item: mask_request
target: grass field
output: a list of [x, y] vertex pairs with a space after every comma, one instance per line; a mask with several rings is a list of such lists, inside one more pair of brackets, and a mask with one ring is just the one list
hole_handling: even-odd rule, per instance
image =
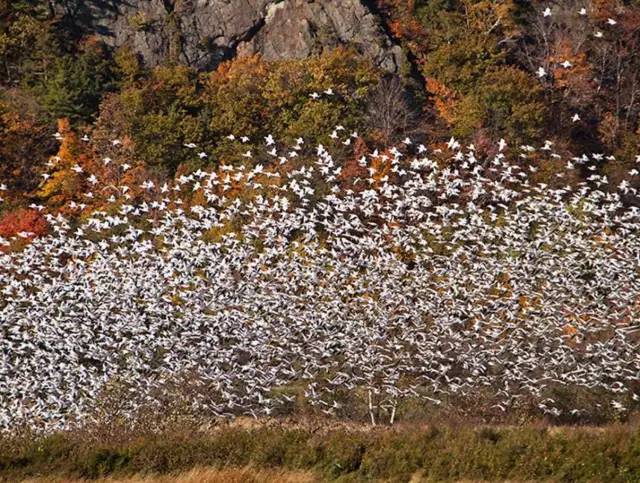
[[253, 482], [370, 481], [582, 481], [640, 481], [640, 433], [635, 425], [615, 425], [604, 427], [548, 427], [531, 425], [523, 427], [426, 426], [422, 427], [370, 428], [359, 426], [339, 426], [328, 429], [318, 425], [227, 426], [205, 431], [173, 430], [158, 434], [137, 435], [121, 433], [107, 436], [96, 433], [63, 433], [42, 437], [21, 436], [3, 439], [0, 451], [0, 481], [66, 482], [87, 480], [141, 482]]

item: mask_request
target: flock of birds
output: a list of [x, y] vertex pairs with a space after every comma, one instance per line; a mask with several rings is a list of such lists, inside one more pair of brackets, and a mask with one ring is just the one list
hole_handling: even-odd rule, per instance
[[[506, 413], [527, 403], [543, 414], [579, 418], [595, 409], [623, 416], [638, 407], [640, 396], [640, 209], [622, 201], [637, 194], [632, 181], [613, 186], [595, 170], [603, 156], [581, 156], [567, 162], [567, 171], [584, 170], [591, 176], [575, 187], [556, 188], [530, 181], [533, 151], [554, 155], [551, 142], [540, 148], [521, 146], [514, 157], [503, 139], [495, 156], [483, 158], [453, 139], [437, 154], [409, 139], [386, 151], [367, 154], [357, 160], [362, 176], [348, 179], [325, 146], [313, 148], [311, 162], [295, 156], [304, 141], [286, 149], [270, 136], [264, 142], [265, 156], [210, 172], [199, 170], [160, 186], [151, 180], [142, 183], [147, 199], [138, 198], [124, 185], [108, 207], [81, 218], [47, 215], [51, 231], [20, 250], [0, 252], [0, 428], [9, 429], [23, 425], [48, 430], [66, 428], [92, 419], [102, 398], [115, 388], [126, 388], [117, 408], [119, 417], [134, 417], [141, 408], [165, 409], [171, 400], [182, 398], [186, 410], [216, 418], [277, 415], [303, 402], [330, 416], [349, 417], [357, 401], [367, 409], [372, 423], [402, 417], [402, 401], [417, 401], [427, 408], [454, 403], [458, 398], [490, 395], [493, 411]], [[556, 397], [556, 388], [599, 395], [596, 402], [578, 398], [570, 408]], [[352, 136], [339, 126], [337, 144]], [[287, 164], [265, 153], [276, 148]], [[83, 171], [77, 175], [94, 180], [97, 175]], [[242, 196], [229, 194], [242, 183]]]
[[[444, 151], [432, 152], [408, 138], [394, 148], [364, 155], [357, 161], [361, 172], [349, 180], [324, 145], [317, 146], [309, 163], [302, 158], [303, 138], [287, 149], [269, 135], [264, 140], [265, 161], [247, 150], [238, 165], [223, 165], [216, 172], [199, 170], [158, 186], [152, 179], [141, 183], [147, 199], [134, 196], [132, 186], [118, 186], [107, 207], [82, 218], [48, 214], [49, 234], [32, 240], [23, 250], [0, 250], [0, 428], [63, 429], [92, 420], [103, 398], [118, 389], [117, 417], [134, 418], [141, 408], [164, 410], [171, 401], [181, 401], [184, 411], [216, 418], [280, 415], [303, 402], [331, 417], [350, 417], [359, 401], [375, 425], [384, 414], [392, 424], [402, 413], [403, 401], [418, 401], [425, 409], [483, 395], [498, 413], [531, 406], [541, 414], [577, 419], [596, 412], [624, 415], [640, 408], [640, 212], [636, 187], [640, 165], [615, 187], [598, 169], [604, 155], [584, 155], [566, 161], [565, 175], [579, 170], [586, 181], [558, 188], [529, 180], [537, 168], [533, 152], [560, 159], [548, 141], [542, 147], [522, 146], [511, 163], [506, 140], [500, 139], [496, 156], [478, 159], [474, 145], [464, 147], [452, 137]], [[359, 136], [338, 125], [328, 138], [347, 147]], [[70, 168], [93, 189], [104, 183], [99, 176], [77, 165]], [[229, 142], [249, 143], [249, 137], [228, 135]], [[309, 94], [314, 99], [335, 94], [329, 89]], [[559, 401], [558, 389], [577, 396]], [[12, 246], [13, 240], [0, 239], [0, 249]], [[70, 209], [83, 210], [87, 204], [71, 202]], [[542, 65], [536, 75], [545, 79], [549, 74]], [[554, 16], [550, 7], [541, 12], [544, 19]], [[114, 168], [124, 172], [133, 166], [123, 163]], [[21, 232], [15, 238], [31, 239], [31, 233]]]

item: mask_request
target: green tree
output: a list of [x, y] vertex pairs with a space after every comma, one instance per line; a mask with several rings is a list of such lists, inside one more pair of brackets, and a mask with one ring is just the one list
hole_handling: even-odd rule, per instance
[[73, 121], [83, 121], [87, 122], [93, 119], [103, 95], [114, 88], [115, 76], [113, 63], [106, 49], [102, 44], [90, 41], [85, 46], [83, 51], [77, 56], [66, 55], [56, 60], [40, 88], [42, 102], [52, 117], [57, 118], [66, 117]]

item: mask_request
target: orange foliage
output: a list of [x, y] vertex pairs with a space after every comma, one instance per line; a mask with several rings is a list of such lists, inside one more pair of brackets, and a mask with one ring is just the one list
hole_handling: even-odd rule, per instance
[[255, 76], [262, 77], [266, 75], [267, 71], [267, 64], [264, 63], [259, 55], [252, 55], [233, 60], [225, 61], [218, 66], [217, 69], [209, 74], [207, 85], [212, 88], [216, 86], [244, 79], [249, 82], [249, 76], [253, 77]]
[[405, 38], [412, 39], [425, 35], [423, 27], [419, 21], [415, 17], [403, 16], [403, 19], [394, 20], [390, 21], [388, 26], [391, 33], [395, 38], [401, 39]]
[[422, 23], [414, 16], [415, 4], [415, 0], [377, 0], [376, 5], [378, 10], [383, 13], [383, 18], [387, 19], [387, 27], [393, 38], [397, 41], [407, 42], [408, 49], [419, 57], [427, 52], [427, 33]]
[[[554, 64], [553, 75], [555, 86], [559, 88], [565, 88], [571, 91], [574, 102], [583, 102], [589, 99], [593, 90], [592, 85], [594, 75], [586, 54], [582, 52], [575, 53], [570, 39], [565, 38], [558, 41], [555, 47], [555, 51], [549, 60]], [[567, 68], [560, 65], [567, 61], [573, 64]]]
[[610, 112], [606, 112], [603, 116], [598, 127], [598, 131], [600, 138], [604, 144], [612, 148], [617, 140], [617, 135], [619, 128], [619, 120], [614, 114]]
[[51, 207], [62, 207], [82, 192], [83, 185], [82, 178], [72, 168], [75, 164], [79, 164], [80, 150], [80, 145], [76, 134], [71, 130], [67, 119], [60, 119], [58, 122], [58, 131], [62, 136], [61, 144], [57, 155], [52, 158], [55, 171], [50, 176], [43, 184], [37, 195], [44, 200]]
[[434, 96], [434, 104], [438, 113], [447, 123], [452, 124], [455, 119], [455, 110], [457, 102], [456, 96], [454, 92], [436, 79], [432, 77], [428, 77], [426, 80], [426, 87], [428, 92]]
[[[33, 136], [33, 131], [37, 128], [32, 121], [22, 118], [19, 113], [11, 112], [2, 115], [0, 123], [4, 129], [2, 131], [2, 142], [0, 144], [0, 158], [15, 158], [16, 144], [19, 138], [24, 138], [27, 136]], [[20, 177], [24, 174], [21, 166], [11, 167], [15, 168], [6, 174], [6, 178], [11, 177]], [[4, 171], [5, 166], [1, 166], [0, 170]], [[23, 156], [26, 153], [18, 153]]]
[[[112, 195], [117, 195], [119, 190], [114, 186], [128, 185], [130, 189], [126, 196], [132, 198], [145, 199], [146, 191], [139, 186], [150, 177], [147, 169], [139, 166], [123, 171], [119, 163], [111, 162], [107, 164], [98, 160], [87, 143], [79, 139], [77, 134], [71, 130], [68, 120], [61, 118], [58, 122], [58, 131], [62, 136], [61, 143], [57, 155], [52, 158], [53, 169], [48, 173], [49, 177], [41, 186], [37, 194], [50, 209], [56, 210], [64, 214], [79, 214], [77, 208], [71, 208], [72, 202], [84, 206], [84, 212], [89, 212], [105, 206]], [[90, 182], [91, 176], [95, 176], [95, 180]]]

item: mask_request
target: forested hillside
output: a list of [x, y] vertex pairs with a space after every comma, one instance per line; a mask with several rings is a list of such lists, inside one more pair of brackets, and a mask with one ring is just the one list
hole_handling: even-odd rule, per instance
[[[216, 50], [217, 68], [205, 65], [188, 66], [168, 48], [150, 59], [135, 49], [138, 36], [182, 20], [181, 46], [189, 42], [186, 17], [189, 2], [172, 1], [161, 26], [127, 11], [127, 27], [134, 33], [116, 46], [80, 14], [91, 2], [20, 0], [0, 3], [0, 160], [0, 182], [7, 187], [0, 210], [5, 213], [35, 199], [57, 209], [74, 190], [68, 186], [64, 196], [55, 196], [39, 173], [59, 147], [54, 135], [60, 118], [79, 136], [89, 135], [92, 142], [80, 143], [81, 151], [57, 154], [72, 161], [125, 157], [112, 151], [111, 140], [122, 139], [128, 162], [164, 177], [205, 166], [216, 167], [239, 148], [224, 137], [230, 127], [254, 140], [268, 134], [290, 142], [303, 134], [310, 142], [321, 141], [338, 121], [361, 135], [361, 143], [372, 149], [409, 136], [433, 146], [455, 135], [482, 152], [491, 152], [498, 138], [506, 138], [511, 146], [552, 141], [556, 151], [563, 154], [602, 153], [615, 156], [600, 164], [598, 171], [615, 179], [622, 177], [638, 148], [638, 100], [640, 5], [637, 1], [604, 0], [559, 2], [382, 0], [363, 2], [381, 29], [360, 34], [403, 47], [399, 65], [382, 65], [370, 56], [379, 55], [363, 47], [369, 37], [352, 40], [336, 38], [340, 23], [324, 18], [303, 52], [285, 51], [296, 59], [262, 60], [259, 43], [243, 51], [230, 36], [225, 50]], [[543, 159], [540, 168], [550, 177], [560, 168]], [[195, 143], [208, 158], [195, 158], [186, 144]], [[332, 88], [336, 95], [313, 99], [310, 94]], [[98, 17], [113, 7], [98, 6]], [[286, 27], [294, 37], [297, 25]], [[265, 1], [264, 12], [275, 8]], [[53, 178], [66, 181], [60, 173]]]

